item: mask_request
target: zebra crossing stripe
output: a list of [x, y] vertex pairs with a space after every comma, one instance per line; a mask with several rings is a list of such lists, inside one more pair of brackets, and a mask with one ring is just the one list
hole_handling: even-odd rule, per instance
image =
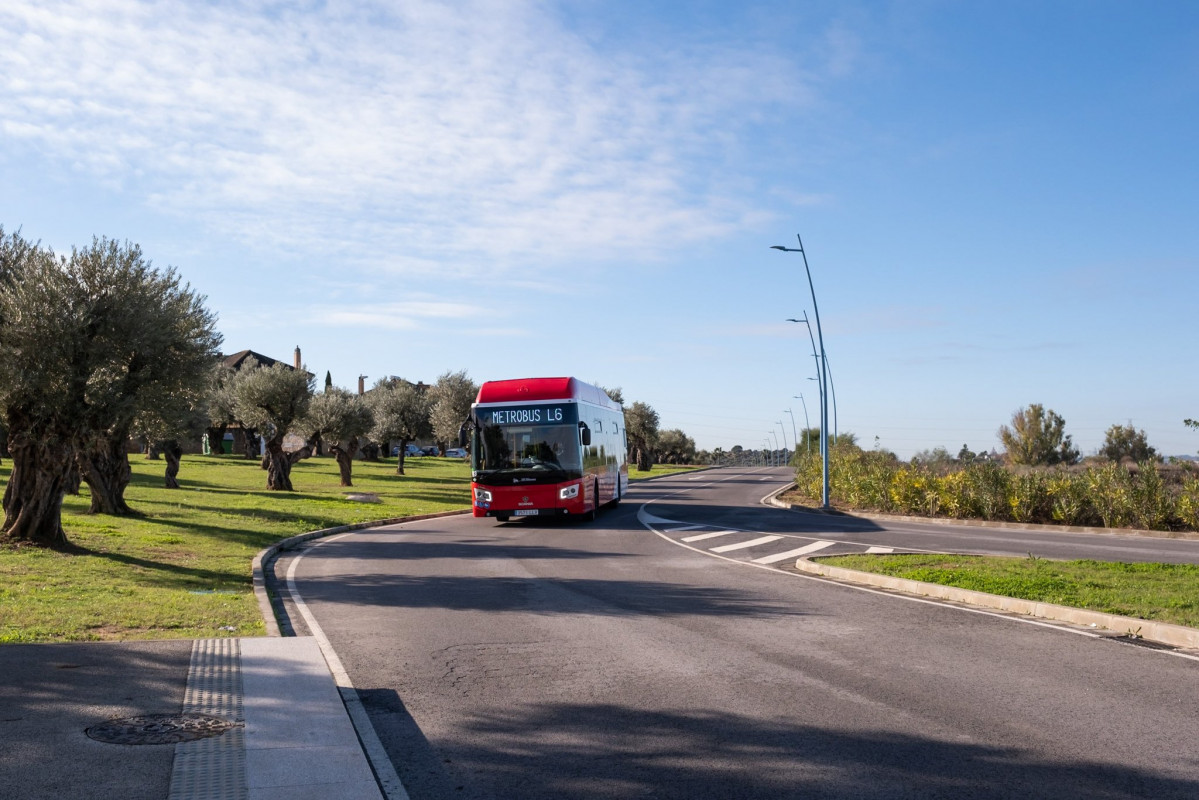
[[888, 554], [894, 552], [894, 548], [877, 546], [873, 546], [864, 551], [868, 554]]
[[720, 531], [686, 537], [683, 538], [679, 541], [686, 542], [694, 542], [727, 535], [740, 532], [739, 531], [727, 530]]
[[831, 541], [820, 540], [803, 547], [775, 554], [754, 560], [753, 563], [762, 564], [772, 564], [824, 549], [836, 543]]
[[685, 525], [668, 529], [664, 532], [671, 533], [678, 533], [686, 531], [702, 529], [711, 526], [696, 524], [694, 525]]
[[711, 552], [720, 553], [732, 551], [751, 547], [775, 541], [783, 537], [775, 535], [768, 535], [760, 538], [748, 541], [711, 548]]

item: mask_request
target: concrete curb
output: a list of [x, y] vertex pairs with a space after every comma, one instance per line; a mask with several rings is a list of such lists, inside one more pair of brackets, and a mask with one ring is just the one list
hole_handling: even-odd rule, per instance
[[[1107, 535], [1121, 535], [1168, 539], [1199, 540], [1199, 532], [1183, 531], [1160, 531], [1139, 529], [1057, 525], [940, 517], [929, 517], [860, 512], [833, 512], [837, 516], [870, 520], [905, 522], [925, 524], [996, 528], [1034, 531]], [[763, 498], [763, 502], [778, 508], [816, 514], [827, 514], [822, 510], [780, 501], [777, 496], [795, 487], [793, 483]]]
[[804, 557], [797, 560], [795, 567], [799, 571], [841, 581], [892, 590], [1032, 616], [1039, 618], [1101, 628], [1174, 647], [1199, 649], [1199, 629], [1034, 601], [1012, 598], [976, 591], [824, 565]]
[[308, 541], [341, 533], [383, 526], [473, 513], [468, 509], [378, 520], [351, 524], [312, 531], [284, 539], [261, 551], [254, 558], [252, 564], [252, 574], [253, 588], [267, 631], [267, 635], [277, 637], [282, 635], [267, 591], [264, 570], [280, 551], [293, 549]]

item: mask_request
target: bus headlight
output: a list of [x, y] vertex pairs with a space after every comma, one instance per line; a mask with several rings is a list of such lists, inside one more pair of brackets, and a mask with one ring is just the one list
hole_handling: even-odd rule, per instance
[[476, 502], [490, 502], [492, 499], [492, 495], [490, 491], [479, 488], [475, 488], [474, 493]]
[[577, 484], [561, 488], [558, 495], [561, 500], [568, 500], [577, 497], [579, 492], [579, 485]]

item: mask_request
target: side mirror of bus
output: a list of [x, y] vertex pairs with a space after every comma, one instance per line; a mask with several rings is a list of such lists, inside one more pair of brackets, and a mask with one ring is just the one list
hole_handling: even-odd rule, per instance
[[591, 430], [585, 423], [581, 422], [579, 423], [581, 443], [584, 446], [590, 446], [591, 442]]
[[466, 423], [464, 422], [460, 427], [458, 433], [458, 447], [465, 448], [467, 441]]

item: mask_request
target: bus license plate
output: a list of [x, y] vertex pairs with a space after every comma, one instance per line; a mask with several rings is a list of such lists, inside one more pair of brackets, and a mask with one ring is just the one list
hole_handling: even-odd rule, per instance
[[535, 516], [539, 514], [539, 511], [536, 509], [531, 509], [527, 510], [516, 510], [513, 512], [514, 516]]

